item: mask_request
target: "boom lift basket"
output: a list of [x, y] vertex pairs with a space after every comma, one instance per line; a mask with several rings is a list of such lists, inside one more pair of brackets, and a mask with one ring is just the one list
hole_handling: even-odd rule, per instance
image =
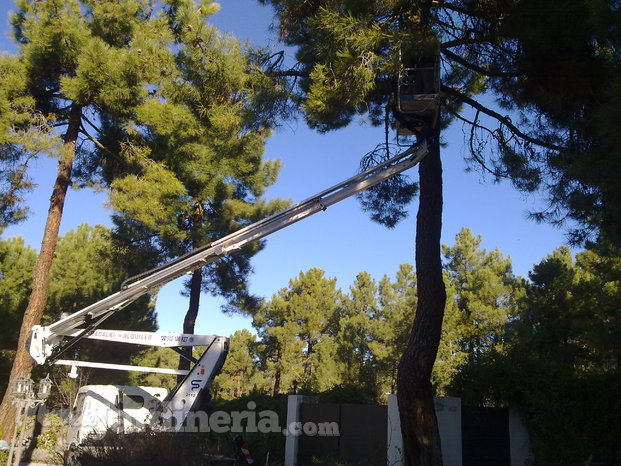
[[426, 129], [435, 127], [438, 120], [440, 105], [440, 78], [439, 53], [432, 60], [422, 61], [417, 65], [412, 67], [402, 68], [398, 77], [396, 96], [397, 136], [410, 136], [420, 134]]

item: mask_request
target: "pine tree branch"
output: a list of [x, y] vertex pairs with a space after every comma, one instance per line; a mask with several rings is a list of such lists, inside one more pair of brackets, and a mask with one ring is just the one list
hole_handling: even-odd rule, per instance
[[482, 38], [462, 38], [440, 43], [440, 47], [443, 51], [449, 48], [455, 47], [463, 45], [481, 44], [489, 41]]
[[85, 117], [87, 116], [83, 114], [82, 117], [82, 119], [88, 123], [92, 128], [100, 134], [102, 134], [102, 131], [90, 121], [88, 117]]
[[489, 128], [478, 123], [478, 116], [481, 111], [477, 110], [477, 115], [473, 121], [466, 118], [451, 108], [446, 105], [445, 109], [456, 118], [471, 126], [471, 132], [469, 140], [470, 152], [479, 165], [486, 171], [495, 177], [509, 179], [510, 177], [506, 174], [500, 173], [488, 167], [484, 160], [479, 156], [473, 145], [474, 139], [474, 130], [479, 129], [489, 133], [492, 137], [496, 139], [495, 132]]
[[477, 65], [471, 63], [466, 60], [458, 55], [448, 50], [443, 48], [442, 53], [448, 58], [458, 63], [466, 68], [470, 70], [489, 77], [517, 77], [521, 75], [518, 73], [514, 73], [497, 71], [485, 69]]
[[277, 71], [266, 72], [265, 74], [270, 77], [303, 77], [307, 78], [311, 76], [309, 72], [305, 72], [299, 71], [292, 69], [289, 70]]
[[101, 150], [105, 151], [111, 155], [116, 156], [116, 154], [106, 147], [99, 141], [90, 135], [86, 130], [83, 125], [80, 125], [80, 132], [97, 147]]
[[495, 119], [510, 130], [515, 135], [519, 137], [525, 141], [551, 150], [560, 151], [564, 150], [564, 148], [541, 140], [528, 135], [519, 130], [508, 117], [502, 115], [484, 106], [475, 100], [446, 85], [442, 85], [441, 89], [443, 93], [452, 97]]

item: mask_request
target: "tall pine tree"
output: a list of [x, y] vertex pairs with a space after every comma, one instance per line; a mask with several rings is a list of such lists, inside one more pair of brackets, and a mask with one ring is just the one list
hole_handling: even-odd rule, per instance
[[[209, 189], [221, 200], [208, 215], [222, 215], [224, 224], [217, 228], [220, 233], [261, 215], [261, 207], [252, 207], [261, 190], [275, 178], [275, 165], [265, 166], [260, 161], [262, 139], [266, 134], [269, 106], [260, 85], [266, 80], [249, 83], [243, 72], [248, 66], [247, 60], [239, 60], [234, 67], [240, 73], [232, 74], [216, 65], [226, 63], [223, 51], [231, 45], [204, 25], [205, 19], [219, 7], [211, 1], [171, 0], [155, 3], [149, 0], [18, 0], [11, 22], [19, 50], [17, 56], [0, 57], [0, 131], [2, 173], [2, 223], [14, 222], [24, 217], [23, 193], [30, 187], [29, 169], [33, 160], [43, 154], [57, 158], [58, 164], [46, 225], [33, 277], [33, 291], [22, 323], [16, 355], [9, 383], [30, 371], [33, 363], [24, 346], [31, 328], [41, 320], [49, 292], [49, 279], [64, 203], [70, 186], [108, 186], [121, 175], [133, 175], [138, 182], [146, 177], [152, 184], [146, 192], [133, 191], [146, 201], [143, 208], [149, 208], [148, 196], [152, 196], [152, 207], [164, 208], [168, 226], [184, 219], [177, 217], [184, 212], [189, 222], [206, 205], [185, 203], [186, 210], [176, 210], [181, 200], [196, 193], [182, 191], [201, 184], [192, 177], [205, 174], [200, 164], [212, 160], [204, 169], [216, 171]], [[0, 421], [5, 430], [12, 431], [10, 400], [4, 396]], [[264, 110], [252, 113], [245, 101], [260, 93]], [[192, 136], [195, 144], [208, 137], [221, 139], [210, 148], [192, 148]], [[139, 233], [131, 220], [121, 231]], [[149, 246], [148, 237], [133, 238]], [[185, 176], [182, 182], [174, 179], [180, 172]], [[167, 149], [180, 151], [175, 153], [163, 155]], [[173, 112], [156, 118], [157, 112]], [[183, 165], [185, 157], [191, 158], [191, 163]], [[233, 162], [235, 150], [240, 163]], [[233, 275], [233, 266], [225, 271]]]
[[[437, 2], [433, 1], [323, 0], [302, 3], [291, 0], [259, 0], [275, 7], [282, 41], [297, 48], [297, 64], [290, 69], [280, 69], [274, 76], [290, 75], [298, 86], [294, 90], [309, 124], [322, 132], [343, 127], [360, 114], [376, 124], [392, 124], [396, 77], [404, 61], [427, 55], [435, 49], [442, 58], [442, 117], [439, 125], [425, 135], [429, 143], [429, 154], [419, 166], [420, 190], [416, 237], [416, 269], [418, 276], [418, 303], [409, 344], [403, 356], [399, 376], [399, 403], [408, 464], [441, 464], [441, 455], [430, 378], [440, 339], [445, 298], [440, 256], [440, 238], [442, 207], [442, 173], [439, 138], [441, 129], [455, 118], [467, 124], [469, 159], [495, 178], [510, 178], [518, 188], [528, 191], [544, 188], [551, 199], [551, 218], [559, 219], [568, 213], [587, 226], [599, 228], [607, 223], [598, 223], [602, 206], [614, 211], [615, 188], [607, 174], [589, 160], [588, 151], [574, 158], [576, 143], [580, 148], [589, 136], [576, 138], [576, 127], [560, 120], [564, 108], [556, 103], [569, 102], [578, 115], [603, 101], [602, 126], [607, 131], [618, 125], [615, 80], [607, 77], [618, 75], [617, 21], [615, 1], [599, 2], [596, 8], [589, 8], [590, 2], [562, 2], [541, 10], [537, 1]], [[599, 94], [589, 78], [578, 97], [571, 92], [571, 72], [559, 72], [567, 67], [567, 62], [553, 64], [562, 55], [590, 68], [589, 77], [601, 76], [598, 82], [611, 92]], [[512, 109], [520, 118], [514, 120], [489, 99], [475, 98], [487, 91], [496, 92], [501, 107]], [[572, 19], [581, 23], [579, 28], [567, 28], [569, 10]], [[551, 91], [528, 96], [529, 82], [533, 92], [549, 87]], [[523, 27], [531, 16], [541, 28]], [[267, 59], [266, 69], [273, 72], [275, 63]], [[595, 207], [596, 217], [589, 217], [589, 207]], [[544, 103], [560, 110], [554, 115]], [[548, 27], [547, 17], [551, 18], [556, 28]], [[610, 166], [617, 171], [616, 154]], [[563, 15], [553, 13], [564, 8]], [[580, 96], [587, 96], [588, 106]]]

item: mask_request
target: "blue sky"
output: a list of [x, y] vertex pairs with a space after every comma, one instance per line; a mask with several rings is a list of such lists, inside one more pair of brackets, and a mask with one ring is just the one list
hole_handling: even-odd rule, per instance
[[[392, 276], [402, 262], [414, 263], [414, 237], [417, 199], [409, 206], [410, 215], [395, 228], [390, 230], [371, 222], [355, 199], [348, 199], [312, 217], [268, 237], [266, 248], [253, 259], [254, 273], [251, 279], [251, 292], [267, 298], [287, 284], [289, 279], [312, 267], [323, 268], [329, 277], [336, 277], [340, 286], [346, 290], [359, 272], [365, 270], [378, 280], [385, 274]], [[444, 202], [443, 243], [452, 244], [460, 227], [468, 227], [483, 237], [483, 246], [488, 249], [499, 248], [502, 253], [511, 256], [515, 273], [525, 276], [532, 267], [555, 248], [565, 243], [564, 231], [527, 220], [527, 212], [541, 205], [537, 197], [521, 195], [507, 183], [494, 184], [475, 172], [465, 173], [463, 132], [461, 124], [455, 123], [443, 134]], [[345, 129], [322, 135], [307, 128], [303, 121], [285, 123], [268, 141], [265, 157], [282, 159], [283, 167], [278, 181], [268, 192], [267, 197], [281, 197], [298, 201], [355, 174], [361, 157], [383, 141], [383, 130], [355, 122]], [[282, 50], [268, 27], [272, 21], [271, 11], [254, 0], [221, 0], [222, 10], [212, 17], [211, 22], [222, 30], [254, 43]], [[51, 159], [41, 158], [35, 166], [35, 181], [39, 186], [28, 199], [32, 214], [26, 222], [5, 229], [3, 237], [22, 235], [28, 244], [38, 249], [41, 240], [56, 163]], [[61, 227], [61, 235], [83, 222], [109, 224], [110, 211], [105, 210], [106, 194], [85, 190], [70, 190]], [[219, 310], [221, 300], [203, 295], [196, 333], [227, 335], [238, 329], [250, 327], [250, 318], [223, 315]], [[158, 297], [157, 313], [161, 331], [180, 331], [188, 300], [179, 294], [180, 280], [163, 287]], [[7, 12], [13, 7], [8, 0], [2, 0], [0, 7], [0, 50], [14, 52], [15, 47], [8, 38]], [[417, 169], [407, 173], [417, 179]]]

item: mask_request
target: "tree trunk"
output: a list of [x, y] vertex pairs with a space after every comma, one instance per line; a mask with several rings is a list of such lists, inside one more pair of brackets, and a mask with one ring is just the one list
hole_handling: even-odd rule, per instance
[[[183, 333], [193, 334], [195, 330], [195, 325], [199, 309], [202, 280], [202, 269], [200, 268], [192, 273], [190, 288], [190, 293], [189, 306], [184, 319], [183, 326]], [[181, 370], [190, 370], [190, 361], [180, 355], [178, 368]], [[193, 347], [184, 347], [183, 349], [191, 354]], [[179, 383], [183, 380], [184, 376], [178, 376], [177, 379]]]
[[442, 169], [440, 155], [439, 132], [435, 132], [430, 142], [429, 153], [422, 161], [419, 168], [420, 182], [420, 194], [416, 233], [416, 266], [418, 297], [416, 313], [408, 344], [399, 364], [397, 385], [398, 401], [406, 462], [408, 465], [431, 466], [442, 465], [440, 441], [433, 400], [433, 392], [430, 379], [439, 344], [446, 297], [442, 274], [441, 255], [442, 195]]
[[281, 353], [280, 349], [278, 349], [277, 354], [277, 367], [274, 379], [273, 394], [274, 397], [280, 393], [281, 367], [280, 369], [281, 360], [280, 362], [281, 357]]
[[33, 271], [32, 289], [27, 308], [24, 314], [20, 331], [16, 353], [6, 391], [0, 407], [0, 427], [2, 431], [2, 438], [6, 438], [13, 430], [15, 419], [15, 413], [11, 405], [11, 396], [16, 378], [23, 376], [29, 376], [34, 362], [30, 356], [26, 345], [33, 326], [39, 324], [43, 315], [49, 294], [49, 275], [57, 243], [60, 224], [66, 196], [70, 183], [76, 143], [79, 133], [81, 118], [81, 106], [74, 105], [71, 110], [67, 128], [64, 138], [64, 145], [59, 162], [56, 179], [53, 189], [40, 251]]

